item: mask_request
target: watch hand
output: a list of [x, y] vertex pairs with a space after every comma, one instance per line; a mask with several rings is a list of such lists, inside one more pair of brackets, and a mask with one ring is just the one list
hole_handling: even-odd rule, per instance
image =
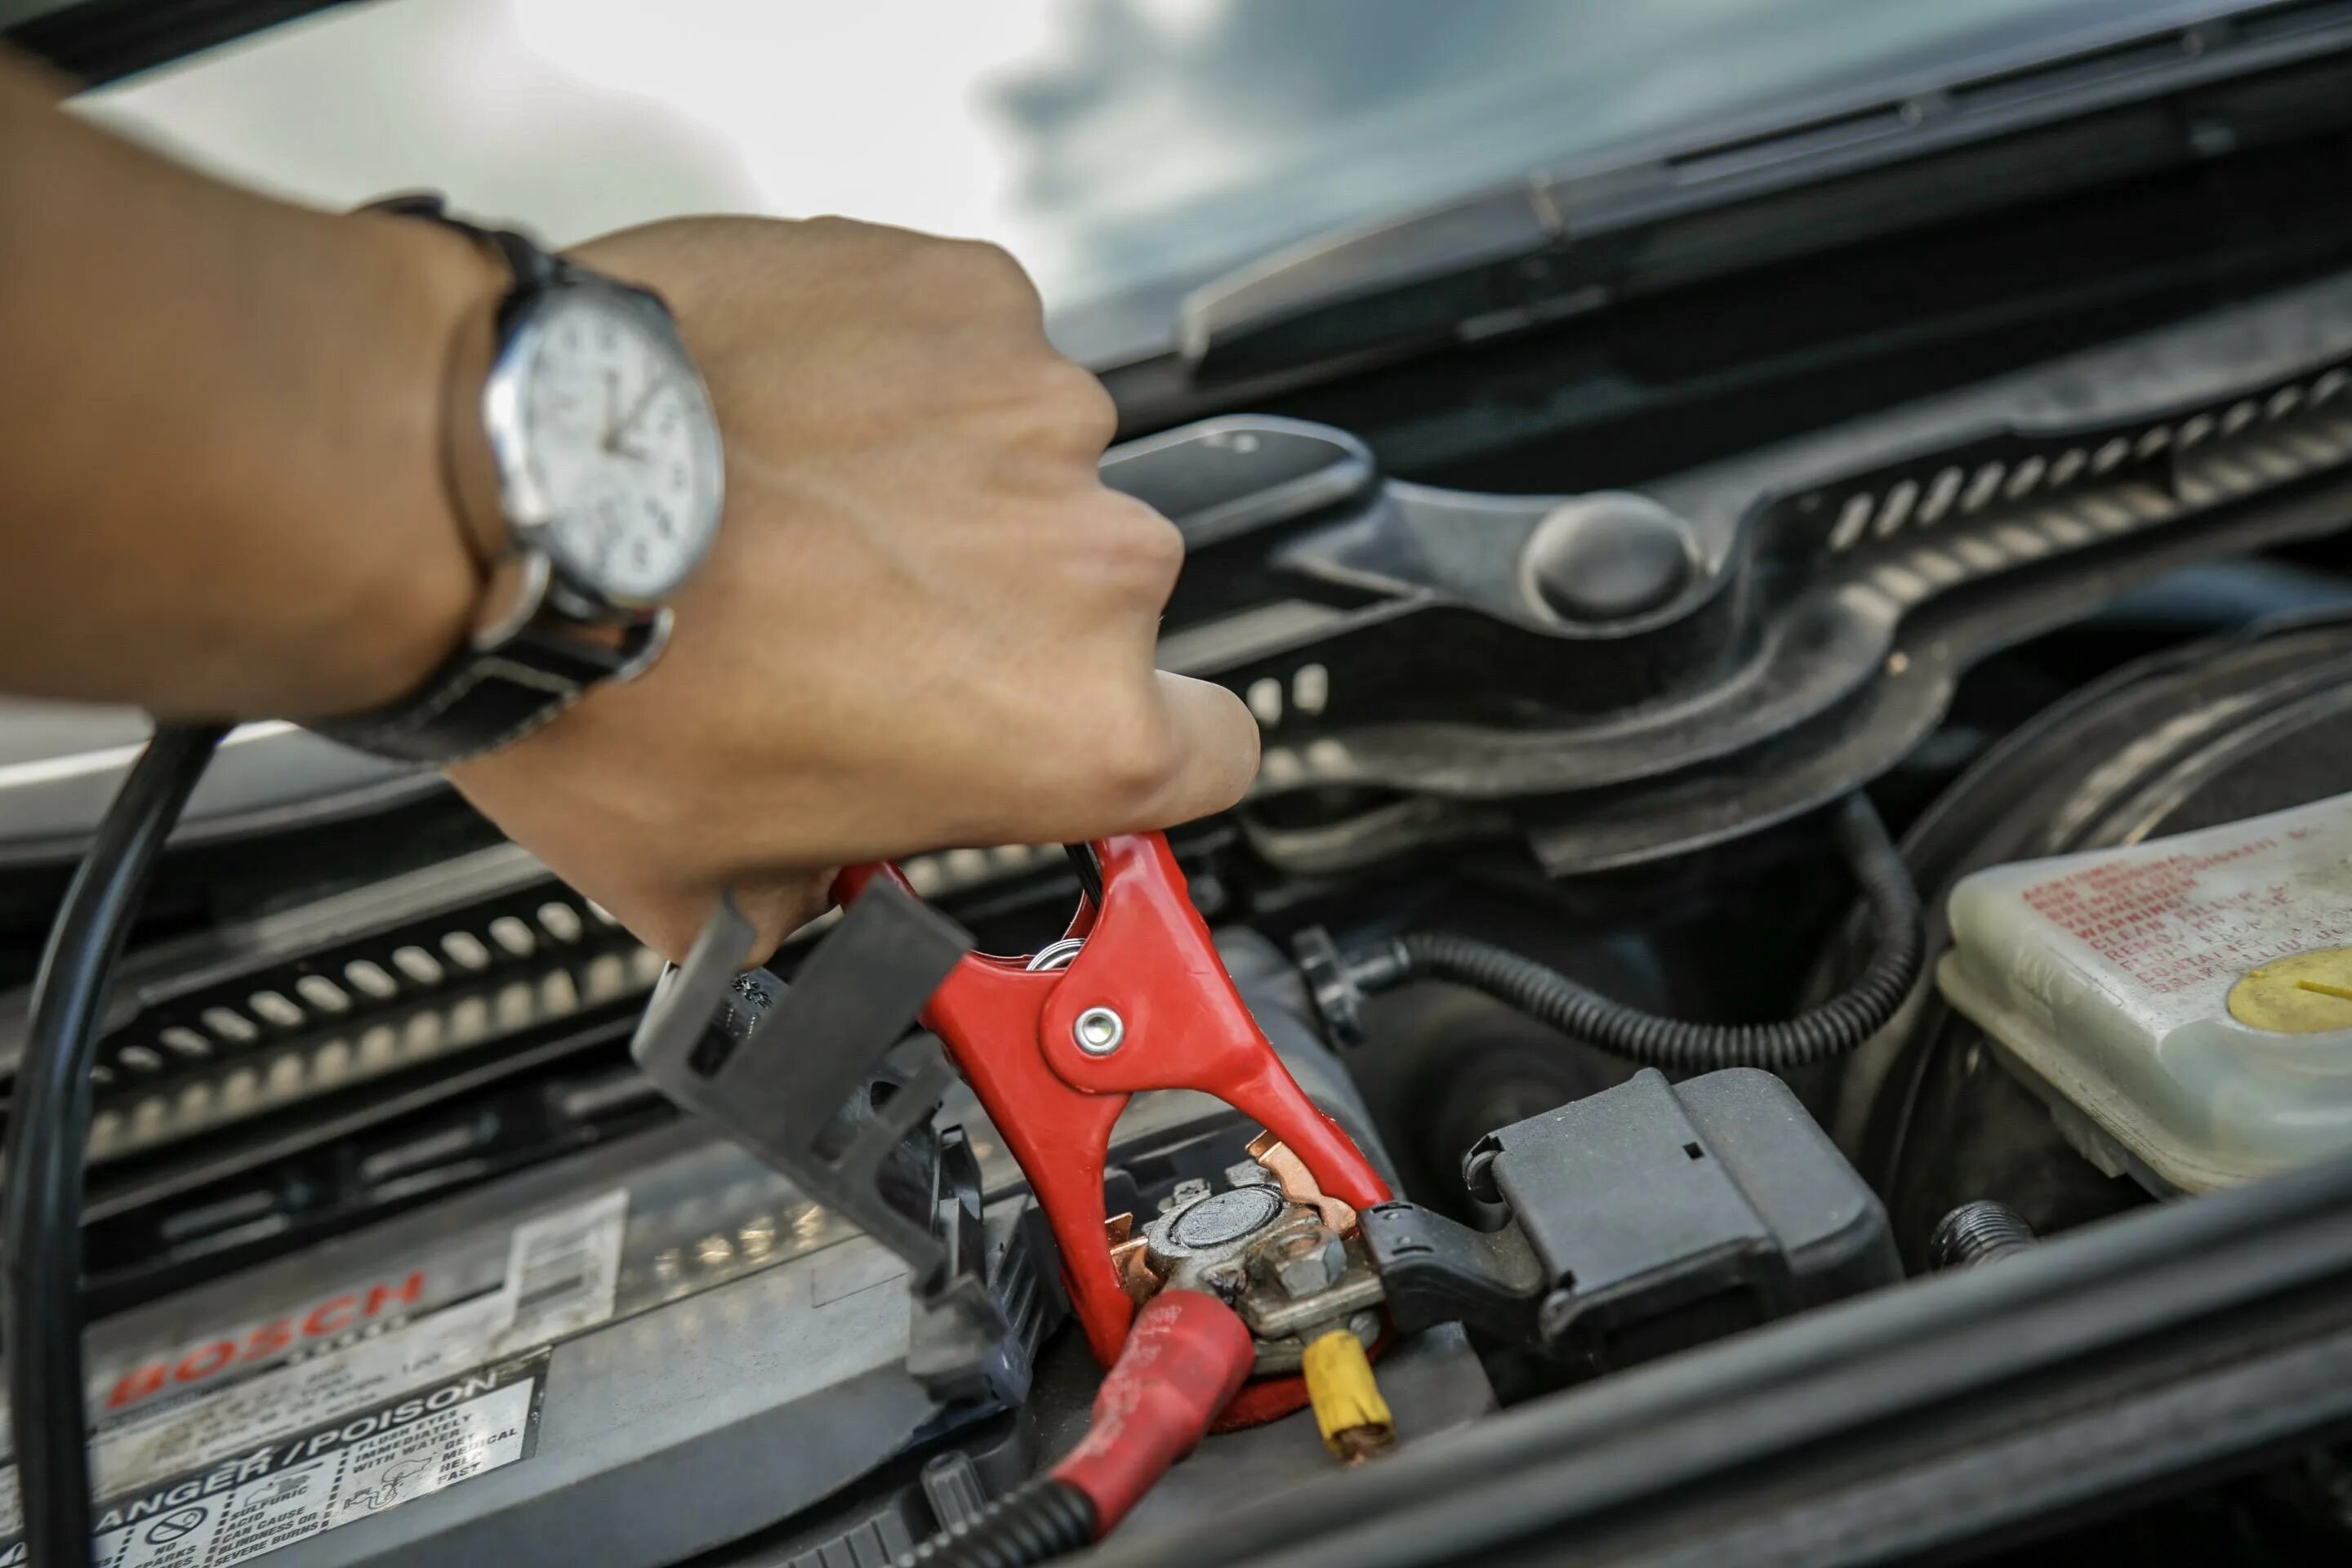
[[607, 438], [608, 449], [620, 451], [620, 437], [635, 426], [649, 408], [653, 401], [669, 384], [667, 377], [649, 378], [646, 385], [627, 412], [612, 429]]
[[603, 422], [604, 431], [598, 443], [606, 450], [612, 450], [617, 439], [621, 426], [615, 418], [619, 398], [617, 371], [607, 369], [602, 373], [604, 390], [604, 416]]

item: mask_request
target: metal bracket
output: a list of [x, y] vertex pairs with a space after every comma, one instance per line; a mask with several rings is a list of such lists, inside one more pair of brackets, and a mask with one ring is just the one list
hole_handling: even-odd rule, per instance
[[907, 1261], [925, 1300], [945, 1292], [977, 1242], [977, 1217], [941, 1228], [941, 1147], [930, 1121], [954, 1075], [934, 1042], [901, 1049], [929, 996], [970, 947], [967, 932], [919, 900], [890, 887], [861, 900], [810, 953], [790, 986], [764, 970], [737, 971], [755, 932], [730, 899], [724, 899], [683, 965], [666, 975], [639, 1025], [630, 1048], [640, 1068], [673, 1100], [715, 1125]]

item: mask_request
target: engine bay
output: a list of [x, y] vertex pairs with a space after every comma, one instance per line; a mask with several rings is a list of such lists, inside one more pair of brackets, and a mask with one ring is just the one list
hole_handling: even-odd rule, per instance
[[[1223, 418], [1114, 451], [1106, 473], [1181, 521], [1203, 567], [1170, 616], [1169, 661], [1240, 688], [1268, 732], [1265, 784], [1235, 819], [1175, 834], [1172, 886], [1213, 924], [1218, 960], [1295, 1079], [1406, 1201], [1339, 1208], [1252, 1120], [1201, 1094], [1146, 1094], [1118, 1123], [1100, 1177], [1126, 1282], [1222, 1294], [1252, 1324], [1262, 1385], [1294, 1383], [1305, 1341], [1337, 1325], [1373, 1352], [1383, 1418], [1349, 1453], [1370, 1473], [1422, 1442], [1924, 1274], [1968, 1268], [2187, 1189], [2240, 1185], [2341, 1148], [2309, 1051], [2343, 1020], [2293, 1023], [2291, 1085], [2231, 1110], [2235, 1134], [2285, 1152], [2198, 1182], [2126, 1144], [2142, 1079], [2070, 1079], [2010, 1025], [2020, 1009], [2114, 1005], [2099, 978], [2053, 992], [2053, 943], [2020, 947], [2031, 910], [2081, 940], [2174, 913], [2150, 986], [2213, 985], [2343, 940], [2336, 873], [2351, 597], [2320, 569], [2259, 561], [2216, 576], [2300, 613], [2131, 658], [1996, 735], [1969, 671], [2104, 601], [2159, 618], [2181, 560], [2325, 536], [2341, 519], [2352, 402], [2326, 333], [2343, 290], [2324, 285], [2182, 331], [2202, 384], [2155, 384], [2157, 411], [1973, 436], [1848, 474], [1821, 467], [1862, 440], [1800, 443], [1733, 511], [1734, 473], [1580, 498], [1483, 496], [1383, 480], [1360, 442], [1297, 420]], [[186, 1535], [257, 1542], [275, 1525], [317, 1560], [487, 1559], [515, 1539], [610, 1562], [881, 1562], [1013, 1491], [1079, 1438], [1097, 1368], [1072, 1319], [1064, 1258], [1000, 1129], [946, 1069], [839, 1062], [816, 1045], [858, 1035], [839, 1011], [782, 1026], [797, 1082], [715, 1083], [705, 1102], [629, 1041], [663, 966], [516, 850], [487, 847], [142, 949], [103, 1056], [89, 1215], [98, 1451], [115, 1533], [231, 1499]], [[957, 850], [908, 864], [906, 886], [963, 923], [949, 948], [1082, 957], [1087, 939], [1052, 940], [1087, 874], [1053, 847]], [[1288, 1415], [1211, 1438], [1138, 1505], [1118, 1542], [1182, 1542], [1205, 1516], [1337, 1470], [1295, 1388]], [[1644, 1068], [1525, 993], [1393, 956], [1441, 938], [1521, 963], [1717, 1042]], [[1772, 1016], [1822, 1008], [1925, 901], [1925, 930], [1872, 1016], [1761, 1070]], [[1872, 779], [1908, 824], [1895, 873], [1917, 897], [1856, 902], [1834, 802]], [[872, 1069], [908, 1093], [865, 1163], [775, 1131]], [[866, 1032], [894, 1049], [933, 984], [843, 958], [849, 921], [797, 940], [767, 1001], [824, 994], [803, 971], [813, 957], [905, 1005]], [[2037, 379], [2076, 388], [2175, 356], [2148, 342], [2060, 363]], [[2164, 1028], [2094, 1045], [2065, 1013], [2049, 1047], [2159, 1064], [2181, 1047]], [[409, 1409], [440, 1434], [435, 1482], [387, 1478]], [[897, 1139], [919, 1146], [920, 1199], [887, 1193]], [[2269, 850], [2208, 901], [2195, 872], [2240, 864], [2249, 841]], [[2245, 1100], [2202, 1079], [2175, 1117]], [[2196, 828], [2237, 844], [2167, 853], [2166, 837]], [[2138, 880], [2102, 849], [2150, 844]]]
[[[2210, 85], [2161, 110], [2207, 161], [1834, 246], [1545, 313], [1563, 279], [1524, 279], [1512, 331], [1367, 339], [1310, 373], [1297, 342], [1363, 324], [1253, 312], [1265, 284], [1195, 297], [1188, 361], [1108, 370], [1128, 426], [1103, 478], [1176, 521], [1188, 546], [1159, 662], [1241, 693], [1264, 736], [1259, 782], [1228, 816], [1100, 845], [955, 846], [835, 889], [843, 905], [750, 973], [725, 910], [675, 969], [434, 784], [332, 761], [302, 802], [254, 795], [325, 742], [250, 731], [164, 861], [102, 1027], [83, 1218], [99, 1558], [114, 1567], [579, 1560], [624, 1568], [1035, 1562], [1089, 1547], [1107, 1562], [1421, 1562], [1468, 1553], [1605, 1563], [1950, 1561], [2019, 1550], [2334, 1555], [2352, 1529], [2352, 298], [2335, 58], [2241, 100]], [[1224, 1388], [1151, 1479], [1104, 1481], [1100, 1436], [1136, 1326], [1195, 1296], [1244, 1324]], [[1, 884], [0, 1058], [22, 1056], [38, 936], [80, 844], [55, 773], [31, 770]]]

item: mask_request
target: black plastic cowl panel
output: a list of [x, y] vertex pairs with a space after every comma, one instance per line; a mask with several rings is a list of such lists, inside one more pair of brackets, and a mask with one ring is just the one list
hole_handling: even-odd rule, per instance
[[1726, 466], [1723, 474], [1659, 484], [1652, 496], [1501, 496], [1438, 489], [1380, 478], [1364, 447], [1342, 431], [1287, 420], [1225, 417], [1113, 451], [1104, 479], [1175, 519], [1192, 552], [1163, 626], [1160, 663], [1243, 693], [1265, 732], [1254, 804], [1349, 791], [1376, 803], [1356, 818], [1257, 813], [1248, 820], [1256, 849], [1294, 873], [1332, 874], [1448, 837], [1517, 831], [1553, 873], [1632, 864], [1718, 842], [1816, 808], [1891, 767], [1940, 721], [1958, 676], [1976, 658], [2082, 616], [2135, 585], [2200, 560], [2335, 531], [2352, 512], [2352, 285], [2317, 287]]

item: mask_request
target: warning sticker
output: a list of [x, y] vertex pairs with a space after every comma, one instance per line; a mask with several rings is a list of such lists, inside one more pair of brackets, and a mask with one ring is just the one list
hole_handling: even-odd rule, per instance
[[2352, 941], [2352, 907], [2315, 895], [2300, 866], [2277, 852], [2320, 831], [2306, 826], [2216, 847], [2188, 849], [2153, 858], [2106, 858], [2029, 888], [2021, 894], [2025, 906], [2082, 942], [2150, 994], [2170, 995], [2225, 978], [2298, 951]]
[[[509, 1237], [504, 1269], [495, 1289], [332, 1349], [278, 1363], [200, 1394], [189, 1394], [126, 1411], [100, 1427], [91, 1443], [95, 1489], [103, 1497], [184, 1471], [218, 1466], [285, 1432], [336, 1422], [484, 1364], [494, 1363], [602, 1322], [613, 1313], [628, 1203], [627, 1192], [616, 1190], [516, 1226]], [[14, 1466], [0, 1463], [0, 1537], [22, 1528]]]
[[[99, 1510], [90, 1559], [97, 1568], [224, 1568], [396, 1507], [529, 1457], [535, 1450], [549, 1352], [542, 1349], [499, 1364], [475, 1368], [421, 1389], [278, 1437], [215, 1462], [148, 1481], [135, 1489], [106, 1497]], [[0, 1568], [24, 1563], [24, 1544], [13, 1536], [0, 1539]]]

